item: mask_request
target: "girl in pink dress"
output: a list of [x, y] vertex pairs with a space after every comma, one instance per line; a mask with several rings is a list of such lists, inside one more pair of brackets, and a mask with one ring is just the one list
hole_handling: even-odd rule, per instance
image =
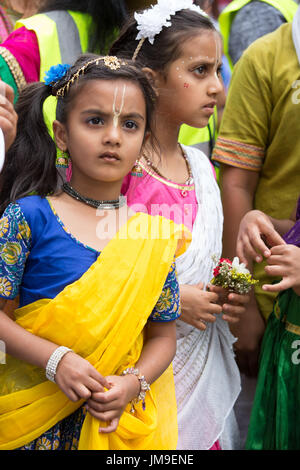
[[163, 215], [186, 225], [192, 229], [193, 240], [187, 252], [177, 260], [176, 265], [179, 279], [182, 308], [182, 317], [177, 323], [177, 352], [173, 363], [177, 401], [179, 434], [178, 449], [239, 449], [239, 435], [232, 408], [240, 392], [240, 377], [232, 349], [235, 338], [231, 335], [228, 324], [238, 321], [238, 316], [244, 312], [249, 297], [231, 294], [224, 300], [224, 292], [214, 287], [206, 288], [213, 275], [213, 255], [221, 256], [221, 249], [223, 216], [220, 195], [211, 164], [206, 156], [198, 149], [178, 145], [179, 127], [184, 123], [194, 127], [204, 127], [213, 113], [217, 96], [223, 90], [220, 78], [222, 48], [220, 38], [211, 21], [191, 0], [181, 0], [174, 2], [159, 0], [157, 5], [131, 18], [125, 26], [110, 52], [120, 57], [133, 58], [138, 62], [152, 82], [157, 94], [156, 110], [154, 123], [156, 142], [148, 141], [148, 145], [132, 172], [124, 182], [123, 191], [133, 209]]

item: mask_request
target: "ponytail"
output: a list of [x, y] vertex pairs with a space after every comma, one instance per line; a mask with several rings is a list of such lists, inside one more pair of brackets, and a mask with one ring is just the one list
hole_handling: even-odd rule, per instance
[[58, 174], [55, 166], [56, 154], [56, 147], [54, 141], [50, 136], [44, 120], [43, 111], [43, 106], [44, 102], [51, 94], [51, 89], [43, 83], [34, 83], [27, 86], [21, 93], [16, 106], [16, 111], [18, 115], [17, 135], [14, 142], [6, 154], [5, 164], [0, 176], [0, 213], [1, 215], [9, 203], [33, 193], [44, 197], [48, 194], [56, 191], [58, 180]]

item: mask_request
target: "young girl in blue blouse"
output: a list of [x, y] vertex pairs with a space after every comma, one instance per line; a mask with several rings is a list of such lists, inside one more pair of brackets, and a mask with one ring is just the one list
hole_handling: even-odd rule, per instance
[[[176, 349], [175, 319], [180, 315], [179, 294], [173, 257], [184, 249], [182, 228], [165, 219], [131, 212], [119, 196], [123, 179], [135, 164], [149, 132], [155, 96], [147, 78], [132, 63], [121, 61], [115, 57], [82, 56], [73, 67], [58, 66], [50, 70], [46, 82], [29, 85], [19, 98], [18, 107], [19, 120], [16, 140], [8, 152], [1, 178], [0, 198], [2, 217], [0, 221], [0, 306], [2, 311], [8, 299], [20, 299], [14, 321], [0, 310], [0, 332], [8, 354], [5, 365], [0, 366], [0, 449], [161, 449], [176, 448], [177, 435], [176, 410], [173, 376], [170, 367]], [[61, 152], [57, 158], [55, 145], [48, 134], [42, 113], [44, 101], [51, 95], [58, 97], [57, 118], [53, 125], [56, 143]], [[55, 163], [68, 165], [70, 159], [72, 164], [71, 182], [61, 185]]]

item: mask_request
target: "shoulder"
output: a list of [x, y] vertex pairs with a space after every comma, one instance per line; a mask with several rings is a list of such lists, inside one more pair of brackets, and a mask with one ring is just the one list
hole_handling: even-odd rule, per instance
[[49, 214], [49, 204], [45, 198], [35, 195], [27, 196], [16, 200], [16, 204], [15, 205], [19, 207], [24, 217], [30, 226], [37, 221], [39, 226], [40, 225], [48, 218]]

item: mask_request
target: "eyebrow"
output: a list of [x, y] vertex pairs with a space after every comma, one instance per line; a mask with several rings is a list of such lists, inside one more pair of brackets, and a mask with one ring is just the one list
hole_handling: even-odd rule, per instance
[[[112, 114], [110, 113], [106, 113], [102, 111], [99, 109], [94, 109], [90, 108], [92, 109], [88, 109], [81, 112], [81, 115], [89, 114], [93, 114], [100, 115], [104, 117], [108, 117]], [[135, 119], [139, 119], [144, 121], [145, 119], [141, 114], [134, 112], [133, 113], [121, 114], [121, 117], [125, 119], [133, 118]]]
[[[191, 65], [193, 66], [197, 64], [201, 63], [201, 64], [214, 65], [216, 62], [215, 58], [210, 59], [206, 57], [198, 57], [200, 58], [195, 58], [191, 61]], [[222, 58], [221, 61], [222, 63]]]

